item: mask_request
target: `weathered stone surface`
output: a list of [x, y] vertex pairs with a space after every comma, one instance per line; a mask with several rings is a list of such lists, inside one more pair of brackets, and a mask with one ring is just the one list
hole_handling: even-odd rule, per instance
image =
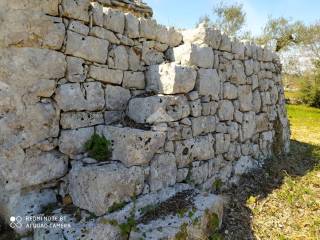
[[245, 71], [247, 76], [251, 76], [252, 75], [254, 71], [254, 67], [253, 64], [254, 64], [252, 59], [248, 60], [247, 60], [244, 62], [245, 66]]
[[44, 207], [48, 206], [48, 204], [56, 204], [56, 195], [54, 191], [49, 189], [45, 189], [40, 192], [33, 191], [25, 194], [15, 193], [6, 194], [2, 194], [0, 200], [1, 206], [0, 208], [2, 216], [7, 223], [10, 224], [10, 218], [13, 216], [18, 217], [18, 216], [22, 218], [21, 227], [17, 228], [16, 231], [17, 233], [25, 235], [31, 232], [33, 230], [25, 225], [30, 224], [30, 222], [25, 220], [25, 218], [28, 217], [40, 214], [43, 210]]
[[108, 65], [111, 69], [112, 68], [123, 70], [128, 70], [129, 66], [129, 61], [128, 54], [127, 50], [125, 46], [120, 45], [112, 49], [110, 52], [108, 60]]
[[121, 34], [123, 34], [125, 25], [125, 17], [123, 12], [110, 8], [103, 8], [104, 16], [104, 24], [103, 24], [105, 28]]
[[142, 192], [144, 184], [144, 176], [142, 168], [136, 167], [127, 168], [119, 163], [108, 164], [100, 166], [98, 165], [92, 165], [84, 166], [80, 163], [73, 164], [73, 166], [69, 174], [69, 191], [75, 205], [79, 207], [87, 210], [97, 215], [102, 215], [107, 213], [109, 207], [117, 203], [129, 201], [131, 197]]
[[145, 88], [145, 76], [143, 72], [133, 72], [128, 71], [124, 72], [123, 84], [121, 85], [126, 88], [143, 89]]
[[269, 122], [268, 115], [266, 113], [263, 113], [256, 115], [256, 131], [259, 133], [264, 131], [268, 131], [269, 127]]
[[244, 141], [251, 138], [255, 133], [256, 131], [256, 120], [255, 116], [256, 116], [254, 112], [246, 112], [248, 113], [244, 113], [243, 117], [242, 130], [242, 140]]
[[215, 148], [216, 154], [219, 154], [228, 152], [230, 144], [230, 135], [228, 134], [219, 133], [215, 135], [215, 140], [216, 140], [215, 144]]
[[240, 110], [245, 112], [247, 111], [251, 111], [253, 107], [252, 104], [252, 89], [250, 85], [242, 85], [244, 86], [239, 86], [239, 94]]
[[192, 101], [189, 102], [190, 106], [190, 115], [194, 117], [198, 117], [201, 116], [202, 108], [201, 101], [199, 98], [198, 100]]
[[148, 39], [155, 40], [156, 38], [157, 24], [155, 20], [149, 19], [141, 18], [139, 19], [140, 23], [140, 37], [141, 37]]
[[129, 90], [118, 86], [108, 85], [107, 86], [105, 90], [105, 96], [106, 106], [107, 110], [125, 110], [129, 100], [131, 97], [130, 91]]
[[191, 173], [190, 178], [193, 184], [199, 185], [201, 184], [208, 178], [209, 174], [208, 162], [201, 163], [203, 162], [199, 161], [196, 161], [192, 163]]
[[215, 100], [219, 100], [220, 86], [220, 82], [221, 80], [216, 70], [214, 69], [202, 69], [198, 70], [198, 77], [196, 85], [196, 89], [197, 89], [200, 95], [211, 96], [211, 98]]
[[61, 116], [60, 123], [63, 129], [74, 129], [79, 128], [92, 126], [100, 124], [103, 124], [104, 122], [103, 114], [100, 112], [67, 112], [65, 113], [61, 113]]
[[106, 111], [104, 114], [105, 123], [106, 125], [114, 123], [120, 121], [123, 117], [123, 112], [121, 111]]
[[214, 157], [214, 139], [210, 133], [209, 135], [196, 137], [192, 139], [186, 140], [180, 142], [176, 142], [175, 156], [176, 156], [177, 165], [179, 168], [188, 166], [189, 163], [196, 160], [206, 160], [210, 159]]
[[182, 65], [193, 66], [195, 66], [203, 68], [213, 68], [214, 56], [212, 48], [205, 46], [198, 46], [194, 44], [187, 43], [173, 49], [174, 60]]
[[109, 42], [103, 39], [97, 38], [90, 36], [84, 36], [80, 34], [70, 31], [68, 31], [67, 36], [67, 42], [65, 54], [70, 55], [77, 57], [83, 58], [87, 60], [104, 64], [106, 62], [108, 54], [108, 50]]
[[165, 94], [169, 94], [186, 93], [190, 91], [194, 88], [197, 74], [195, 70], [189, 67], [185, 67], [171, 63], [165, 63], [167, 64], [156, 65], [150, 66], [146, 74], [147, 86], [147, 90], [154, 90], [160, 93]]
[[237, 176], [239, 176], [245, 173], [246, 173], [252, 169], [256, 166], [256, 164], [252, 158], [248, 156], [242, 156], [236, 163], [236, 165], [234, 167], [234, 174]]
[[103, 12], [103, 7], [100, 3], [96, 2], [91, 2], [92, 16], [93, 25], [97, 25], [101, 27], [103, 26], [104, 19]]
[[238, 96], [238, 88], [234, 85], [228, 82], [227, 82], [225, 83], [224, 84], [224, 89], [223, 87], [224, 95], [223, 93], [224, 99], [233, 100], [231, 99], [236, 99]]
[[244, 51], [245, 49], [243, 44], [237, 40], [236, 39], [234, 40], [233, 41], [231, 45], [231, 50], [234, 55], [235, 60], [236, 59], [240, 59], [243, 60], [244, 58]]
[[66, 154], [70, 156], [74, 156], [85, 152], [84, 146], [85, 144], [90, 138], [94, 133], [94, 128], [92, 127], [88, 127], [90, 128], [82, 128], [74, 130], [61, 130], [61, 133], [59, 139], [59, 149], [61, 152]]
[[154, 41], [144, 41], [142, 45], [142, 52], [141, 59], [145, 64], [146, 65], [154, 65], [163, 63], [165, 61], [165, 57], [163, 52], [158, 50], [156, 47], [156, 42]]
[[215, 117], [213, 116], [200, 116], [202, 117], [193, 118], [191, 119], [192, 123], [192, 128], [193, 136], [196, 136], [208, 133], [213, 132], [215, 131], [216, 123]]
[[84, 82], [86, 78], [86, 73], [85, 62], [83, 59], [69, 56], [69, 57], [66, 58], [67, 62], [67, 68], [66, 79], [70, 82]]
[[106, 66], [101, 66], [91, 65], [90, 67], [89, 76], [95, 79], [104, 83], [109, 83], [118, 85], [122, 85], [121, 84], [123, 80], [123, 71], [119, 70], [110, 69]]
[[213, 28], [207, 28], [200, 24], [198, 28], [189, 30], [182, 31], [183, 39], [184, 42], [187, 42], [197, 44], [206, 44], [214, 49], [218, 49], [220, 45], [221, 39], [221, 35], [220, 31], [216, 30]]
[[110, 126], [98, 126], [96, 129], [98, 133], [102, 134], [108, 139], [112, 140], [112, 144], [113, 150], [112, 155], [112, 159], [122, 161], [126, 166], [141, 165], [145, 165], [149, 163], [156, 151], [160, 148], [164, 146], [165, 137], [165, 133], [161, 132], [146, 131], [137, 129], [127, 128], [122, 128]]
[[89, 21], [89, 11], [90, 1], [86, 0], [62, 0], [62, 2], [63, 16], [80, 20], [87, 22]]
[[125, 16], [126, 19], [125, 24], [125, 34], [130, 38], [138, 38], [139, 36], [139, 21], [135, 16], [130, 13], [126, 13]]
[[159, 190], [175, 184], [176, 182], [176, 177], [177, 173], [176, 162], [175, 156], [171, 153], [163, 153], [165, 154], [156, 155], [153, 159], [150, 166], [150, 179], [149, 183], [151, 192], [152, 191], [157, 191]]
[[253, 92], [253, 96], [252, 100], [253, 106], [253, 110], [258, 113], [259, 111], [260, 113], [261, 105], [261, 99], [260, 92], [257, 90]]
[[239, 85], [240, 84], [245, 84], [246, 82], [246, 77], [243, 63], [242, 62], [238, 60], [234, 60], [233, 62], [232, 60], [232, 73], [230, 79], [231, 82]]
[[28, 187], [35, 185], [61, 177], [66, 173], [67, 169], [67, 160], [66, 156], [54, 150], [47, 152], [43, 152], [35, 147], [27, 149], [25, 152], [19, 147], [18, 146], [8, 149], [1, 149], [0, 160], [0, 181], [4, 189], [8, 190], [12, 190], [21, 188]]
[[89, 35], [99, 38], [104, 39], [113, 44], [120, 44], [120, 41], [113, 32], [105, 29], [101, 27], [96, 27], [98, 26], [91, 28]]
[[219, 49], [223, 51], [230, 52], [231, 52], [232, 47], [231, 45], [231, 41], [229, 37], [227, 35], [223, 34], [221, 38], [221, 43]]
[[157, 96], [152, 96], [144, 98], [134, 98], [130, 100], [128, 110], [128, 116], [136, 122], [139, 123], [150, 123], [169, 122], [176, 121], [182, 119], [186, 117], [190, 114], [190, 108], [188, 103], [186, 97], [181, 95], [175, 96], [171, 96], [155, 95]]
[[81, 89], [80, 84], [76, 83], [72, 83], [60, 85], [56, 91], [55, 99], [58, 105], [62, 110], [67, 111], [78, 111], [85, 110], [90, 111], [101, 110], [104, 108], [105, 104], [104, 96], [104, 92], [102, 88], [101, 83], [97, 82], [88, 82], [83, 84], [83, 90]]
[[233, 120], [234, 111], [234, 107], [231, 101], [225, 100], [223, 100], [219, 102], [219, 106], [218, 113], [219, 119], [223, 121], [229, 120]]
[[80, 34], [84, 35], [88, 35], [89, 31], [89, 27], [85, 25], [81, 22], [79, 21], [73, 20], [69, 22], [68, 30], [73, 31]]

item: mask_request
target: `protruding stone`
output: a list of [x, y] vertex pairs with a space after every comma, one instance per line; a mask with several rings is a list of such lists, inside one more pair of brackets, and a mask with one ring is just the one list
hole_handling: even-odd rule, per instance
[[218, 49], [220, 45], [221, 39], [221, 34], [219, 30], [215, 30], [214, 28], [209, 28], [205, 27], [201, 24], [198, 28], [182, 31], [183, 38], [184, 42], [187, 42], [197, 44], [206, 44], [214, 49]]
[[165, 137], [165, 133], [161, 132], [146, 131], [137, 129], [127, 128], [122, 128], [110, 126], [98, 126], [96, 129], [99, 134], [103, 134], [106, 138], [112, 141], [112, 159], [117, 160], [123, 162], [126, 166], [141, 165], [147, 165], [150, 161], [155, 153], [158, 149], [164, 146]]

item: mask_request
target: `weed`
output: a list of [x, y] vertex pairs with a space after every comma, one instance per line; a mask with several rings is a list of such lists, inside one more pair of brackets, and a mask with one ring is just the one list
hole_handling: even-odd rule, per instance
[[103, 136], [97, 135], [99, 134], [94, 133], [91, 137], [85, 144], [85, 150], [88, 152], [89, 156], [97, 160], [98, 161], [105, 161], [109, 159], [112, 151], [111, 146], [111, 142], [108, 140]]
[[120, 203], [115, 203], [111, 206], [108, 208], [108, 213], [112, 213], [122, 209], [127, 203], [125, 202], [118, 202]]

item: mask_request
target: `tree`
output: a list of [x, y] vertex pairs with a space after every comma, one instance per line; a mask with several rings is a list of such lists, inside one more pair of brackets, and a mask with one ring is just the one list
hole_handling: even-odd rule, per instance
[[243, 9], [243, 5], [238, 3], [228, 4], [228, 5], [221, 1], [213, 8], [214, 21], [207, 15], [200, 17], [196, 25], [197, 27], [201, 23], [208, 27], [214, 27], [220, 30], [229, 36], [242, 38], [243, 36], [248, 37], [252, 35], [248, 32], [244, 32], [242, 35], [241, 31], [245, 24], [246, 19], [246, 15]]

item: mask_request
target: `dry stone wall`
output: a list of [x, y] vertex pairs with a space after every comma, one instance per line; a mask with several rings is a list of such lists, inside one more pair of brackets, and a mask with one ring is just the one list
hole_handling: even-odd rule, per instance
[[[151, 17], [153, 12], [147, 7], [131, 1], [81, 0], [5, 0], [0, 2], [1, 23], [0, 28], [0, 161], [1, 215], [5, 219], [12, 215], [35, 214], [45, 205], [70, 196], [76, 206], [101, 216], [114, 204], [123, 201], [129, 201], [132, 196], [149, 194], [184, 181], [201, 189], [209, 190], [215, 182], [221, 181], [225, 187], [237, 183], [239, 176], [259, 166], [276, 151], [287, 152], [289, 148], [289, 127], [285, 108], [284, 93], [281, 81], [281, 66], [277, 54], [253, 44], [232, 40], [215, 29], [200, 26], [196, 29], [180, 31], [157, 24]], [[112, 141], [112, 156], [110, 160], [102, 163], [88, 157], [83, 145], [95, 132]], [[32, 209], [31, 204], [36, 201], [38, 209]]]

